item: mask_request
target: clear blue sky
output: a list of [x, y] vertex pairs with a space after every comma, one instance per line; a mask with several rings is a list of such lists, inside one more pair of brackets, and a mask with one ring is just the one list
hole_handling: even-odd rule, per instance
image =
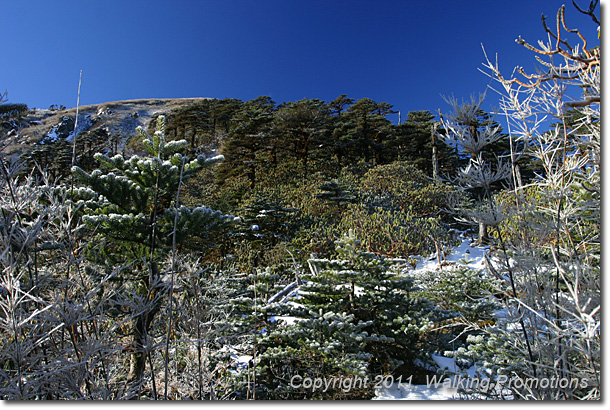
[[[343, 93], [355, 99], [366, 97], [391, 104], [400, 111], [448, 109], [440, 94], [468, 98], [472, 92], [484, 91], [490, 80], [478, 71], [484, 60], [481, 43], [491, 57], [497, 54], [507, 75], [516, 64], [533, 70], [534, 56], [513, 41], [520, 35], [533, 43], [545, 36], [540, 20], [541, 13], [547, 15], [549, 24], [554, 26], [556, 12], [565, 2], [569, 24], [581, 28], [591, 41], [598, 44], [597, 33], [589, 17], [580, 15], [568, 0], [394, 0], [216, 0], [170, 0], [39, 1], [13, 0], [2, 2], [0, 30], [2, 40], [2, 61], [0, 65], [0, 90], [7, 89], [9, 101], [27, 103], [30, 107], [47, 108], [52, 104], [76, 105], [79, 70], [83, 70], [81, 105], [126, 99], [147, 98], [203, 97], [250, 99], [267, 94], [277, 102], [314, 98], [330, 101]], [[581, 6], [587, 7], [589, 0], [580, 0]]]

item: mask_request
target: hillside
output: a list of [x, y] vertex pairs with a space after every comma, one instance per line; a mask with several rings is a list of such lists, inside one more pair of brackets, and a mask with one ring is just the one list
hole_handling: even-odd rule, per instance
[[[583, 124], [564, 123], [574, 140], [555, 134], [539, 133], [548, 143], [507, 165], [508, 138], [481, 108], [483, 97], [469, 105], [453, 104], [454, 113], [437, 120], [427, 111], [408, 112], [405, 122], [397, 125], [386, 119], [393, 106], [366, 98], [355, 100], [343, 95], [330, 102], [306, 99], [277, 105], [269, 96], [244, 102], [235, 99], [138, 100], [83, 107], [74, 139], [74, 111], [35, 111], [7, 120], [20, 163], [0, 163], [0, 308], [0, 362], [0, 398], [19, 399], [433, 399], [476, 398], [597, 399], [600, 395], [600, 225], [599, 128], [598, 111], [582, 111]], [[579, 147], [587, 147], [593, 155], [581, 161]], [[558, 164], [556, 153], [546, 147], [563, 149], [563, 161]], [[435, 173], [455, 176], [448, 180], [433, 177]], [[133, 134], [139, 124], [148, 130]]]
[[[589, 45], [561, 6], [555, 25], [542, 24], [549, 42], [528, 43], [520, 36], [516, 42], [532, 52], [539, 67], [530, 73], [518, 59], [510, 77], [485, 55], [484, 70], [493, 93], [472, 94], [469, 101], [443, 95], [448, 106], [435, 113], [422, 109], [443, 74], [437, 67], [450, 60], [454, 75], [470, 58], [454, 46], [462, 43], [446, 23], [440, 37], [425, 39], [435, 53], [450, 44], [461, 58], [422, 59], [433, 79], [415, 73], [411, 64], [402, 64], [400, 80], [376, 51], [391, 32], [368, 30], [358, 43], [358, 62], [371, 59], [377, 68], [361, 78], [333, 63], [345, 58], [330, 31], [317, 28], [322, 37], [292, 41], [295, 22], [271, 12], [291, 50], [299, 54], [299, 63], [281, 72], [304, 85], [305, 93], [292, 93], [274, 70], [290, 60], [289, 52], [272, 53], [256, 64], [260, 50], [241, 41], [238, 49], [225, 41], [233, 35], [196, 36], [179, 43], [157, 19], [132, 17], [123, 6], [118, 13], [128, 25], [142, 20], [148, 26], [138, 31], [155, 50], [151, 53], [140, 38], [126, 35], [130, 60], [113, 53], [118, 42], [104, 35], [106, 63], [120, 63], [122, 79], [134, 83], [125, 69], [134, 66], [145, 92], [116, 82], [104, 92], [129, 91], [142, 95], [188, 95], [201, 87], [187, 75], [152, 75], [151, 67], [191, 68], [205, 82], [208, 95], [253, 95], [248, 86], [273, 90], [274, 96], [320, 94], [324, 97], [281, 102], [264, 95], [245, 101], [236, 98], [138, 99], [71, 108], [32, 109], [0, 92], [0, 400], [545, 400], [602, 400], [601, 285], [601, 48]], [[52, 73], [53, 58], [36, 67], [9, 51], [4, 53], [23, 68], [46, 69], [40, 74], [19, 73], [33, 91], [21, 90], [15, 76], [6, 77], [20, 98], [65, 100], [60, 72]], [[410, 86], [406, 98], [419, 109], [399, 114], [389, 102], [328, 95], [338, 88], [363, 83], [394, 101], [384, 82], [420, 81], [421, 90]], [[331, 86], [318, 87], [304, 60], [331, 67], [348, 82], [325, 78]], [[246, 64], [233, 64], [208, 50], [207, 43], [247, 57]], [[274, 28], [256, 18], [250, 27], [240, 11], [239, 22], [251, 37]], [[206, 57], [206, 68], [174, 58], [184, 51]], [[593, 0], [588, 11], [575, 7], [601, 27]], [[499, 94], [500, 107], [487, 111], [487, 94]], [[90, 41], [74, 45], [73, 50], [97, 51]], [[456, 94], [474, 83], [461, 75]], [[164, 38], [150, 43], [151, 24]], [[206, 14], [225, 28], [227, 20], [212, 12]], [[225, 71], [226, 82], [203, 68]], [[317, 43], [333, 46], [331, 55], [318, 50]], [[154, 91], [170, 77], [172, 90]], [[247, 80], [263, 72], [274, 81]], [[53, 52], [69, 65], [74, 56]], [[208, 32], [220, 33], [217, 28], [200, 19]], [[156, 60], [136, 58], [140, 49]], [[306, 15], [291, 13], [310, 26]], [[9, 30], [15, 13], [6, 13]], [[310, 60], [310, 48], [322, 57]], [[100, 65], [105, 74], [119, 72]], [[36, 30], [21, 31], [35, 39]], [[464, 17], [444, 12], [454, 21]]]
[[[135, 134], [136, 127], [141, 126], [146, 128], [155, 114], [167, 112], [187, 106], [208, 98], [179, 98], [177, 99], [141, 99], [110, 102], [83, 106], [79, 107], [78, 133], [104, 129], [110, 135], [119, 137], [119, 149], [123, 148], [126, 141], [129, 137]], [[33, 109], [26, 115], [16, 120], [8, 121], [2, 124], [0, 138], [9, 144], [3, 151], [11, 158], [15, 158], [38, 144], [44, 144], [54, 140], [59, 137], [69, 138], [70, 134], [73, 131], [76, 107], [63, 110], [41, 109]]]

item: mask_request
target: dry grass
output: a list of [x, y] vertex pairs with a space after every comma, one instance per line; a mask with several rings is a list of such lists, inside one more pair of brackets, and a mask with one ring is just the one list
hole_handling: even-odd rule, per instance
[[[82, 119], [89, 116], [96, 121], [84, 131], [92, 131], [99, 128], [106, 127], [110, 129], [110, 133], [120, 135], [126, 140], [120, 142], [124, 144], [129, 137], [134, 134], [137, 126], [147, 127], [154, 114], [161, 112], [168, 112], [178, 108], [190, 105], [209, 98], [177, 98], [173, 99], [140, 99], [117, 101], [81, 106], [79, 110], [79, 128], [86, 123]], [[22, 129], [17, 137], [12, 139], [3, 151], [9, 161], [16, 159], [43, 139], [55, 125], [59, 124], [64, 116], [74, 117], [76, 113], [76, 107], [64, 110], [39, 110], [33, 111], [22, 119], [26, 122], [40, 122], [40, 124], [32, 124], [28, 127]]]

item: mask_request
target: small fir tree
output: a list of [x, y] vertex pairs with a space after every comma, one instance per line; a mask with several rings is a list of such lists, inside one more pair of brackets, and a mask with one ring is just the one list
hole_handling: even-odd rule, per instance
[[385, 258], [374, 253], [360, 250], [360, 243], [351, 231], [337, 242], [336, 252], [339, 259], [310, 259], [311, 274], [302, 276], [305, 282], [299, 301], [310, 310], [315, 311], [322, 309], [354, 315], [355, 320], [369, 324], [364, 328], [372, 338], [366, 344], [364, 351], [372, 354], [370, 371], [379, 374], [387, 374], [393, 372], [400, 366], [402, 371], [407, 370], [417, 372], [416, 359], [426, 360], [430, 347], [426, 345], [426, 332], [440, 322], [451, 316], [448, 312], [437, 310], [431, 302], [418, 296], [414, 280], [407, 273], [407, 265], [404, 259]]
[[86, 215], [82, 218], [94, 231], [96, 240], [90, 241], [91, 255], [100, 261], [111, 264], [133, 262], [133, 274], [128, 278], [122, 278], [124, 285], [132, 289], [133, 300], [132, 305], [133, 339], [128, 350], [133, 353], [129, 378], [137, 388], [143, 380], [147, 356], [150, 352], [152, 323], [161, 306], [168, 289], [159, 261], [188, 237], [195, 236], [210, 240], [210, 235], [224, 228], [232, 221], [233, 217], [223, 215], [206, 207], [187, 208], [178, 204], [181, 184], [197, 170], [220, 161], [222, 157], [207, 158], [200, 156], [193, 161], [179, 153], [188, 145], [185, 140], [165, 142], [165, 117], [159, 116], [156, 131], [153, 136], [140, 128], [137, 128], [149, 157], [134, 156], [128, 159], [120, 155], [110, 157], [99, 153], [94, 156], [103, 168], [88, 173], [76, 165], [72, 170], [87, 187], [74, 192], [75, 196], [81, 197]]
[[[290, 302], [294, 307], [291, 317], [292, 325], [281, 327], [271, 333], [260, 343], [266, 347], [261, 356], [267, 359], [261, 368], [260, 377], [270, 383], [274, 376], [280, 380], [273, 384], [274, 389], [286, 388], [286, 379], [278, 376], [283, 372], [303, 375], [349, 377], [360, 375], [372, 377], [381, 374], [421, 375], [424, 370], [416, 365], [421, 360], [426, 361], [428, 352], [434, 349], [427, 339], [427, 331], [452, 315], [436, 309], [431, 302], [417, 296], [417, 290], [412, 279], [406, 273], [405, 260], [385, 258], [359, 249], [359, 242], [351, 231], [336, 243], [337, 259], [309, 259], [311, 273], [302, 275], [304, 283], [295, 297]], [[362, 398], [371, 393], [363, 390], [356, 393]], [[328, 392], [330, 398], [339, 391]]]

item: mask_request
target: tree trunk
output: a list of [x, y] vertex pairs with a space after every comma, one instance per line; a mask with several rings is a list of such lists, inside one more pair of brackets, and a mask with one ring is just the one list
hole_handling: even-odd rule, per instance
[[438, 148], [436, 144], [436, 132], [437, 124], [434, 124], [431, 135], [432, 143], [432, 159], [433, 177], [434, 181], [439, 179], [438, 164]]
[[480, 245], [482, 245], [490, 243], [490, 241], [488, 233], [488, 225], [482, 222], [479, 222], [479, 239], [478, 241]]
[[143, 381], [146, 365], [148, 336], [153, 319], [161, 308], [162, 296], [158, 294], [158, 288], [149, 288], [154, 285], [155, 281], [159, 274], [156, 262], [152, 262], [151, 267], [153, 279], [146, 283], [147, 292], [143, 296], [147, 298], [150, 302], [145, 305], [146, 309], [134, 318], [133, 337], [131, 346], [132, 352], [130, 363], [130, 370], [127, 380], [133, 390], [138, 390]]

